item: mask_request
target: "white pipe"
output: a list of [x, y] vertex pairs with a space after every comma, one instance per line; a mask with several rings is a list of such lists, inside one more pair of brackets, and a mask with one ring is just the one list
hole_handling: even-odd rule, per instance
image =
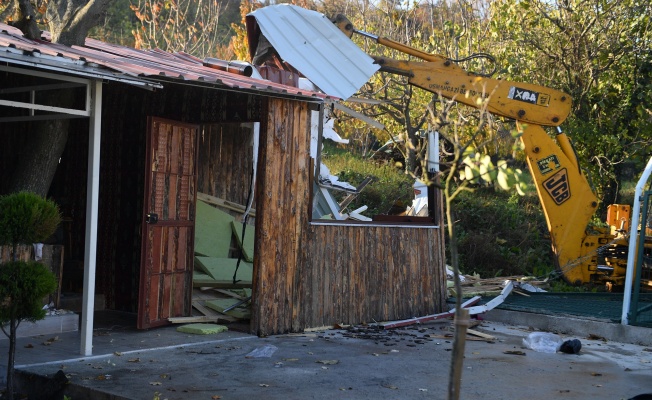
[[81, 354], [85, 356], [92, 355], [93, 326], [96, 270], [97, 245], [98, 206], [99, 188], [100, 162], [101, 124], [102, 94], [102, 81], [96, 80], [91, 82], [92, 107], [89, 123], [88, 174], [87, 179], [86, 224], [84, 266], [82, 314], [81, 325], [81, 343], [80, 348]]
[[[630, 310], [632, 289], [637, 250], [638, 229], [640, 214], [640, 205], [643, 188], [647, 182], [652, 172], [652, 159], [651, 157], [644, 171], [636, 186], [634, 198], [633, 210], [631, 218], [628, 256], [625, 283], [623, 299], [623, 304], [621, 320], [621, 324], [625, 325], [629, 325], [628, 316]], [[645, 225], [640, 228], [645, 230]]]

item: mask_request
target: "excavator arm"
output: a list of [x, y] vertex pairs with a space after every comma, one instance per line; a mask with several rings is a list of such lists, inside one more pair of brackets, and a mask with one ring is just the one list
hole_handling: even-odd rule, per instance
[[[616, 237], [605, 230], [588, 234], [587, 227], [598, 206], [598, 201], [580, 167], [574, 150], [569, 139], [559, 127], [570, 113], [572, 101], [570, 96], [560, 91], [529, 83], [518, 83], [482, 76], [465, 70], [451, 60], [440, 55], [430, 54], [386, 38], [355, 30], [346, 17], [339, 15], [333, 21], [349, 38], [355, 33], [368, 37], [380, 44], [420, 59], [424, 61], [409, 61], [373, 56], [381, 71], [406, 76], [410, 84], [463, 104], [476, 108], [485, 107], [489, 113], [515, 120], [521, 137], [527, 160], [547, 222], [557, 266], [565, 280], [573, 284], [608, 281], [621, 286], [625, 273], [625, 265], [617, 262], [611, 266], [599, 265], [603, 260], [598, 256], [600, 247], [612, 245]], [[551, 138], [545, 130], [545, 126], [557, 128], [556, 139]]]

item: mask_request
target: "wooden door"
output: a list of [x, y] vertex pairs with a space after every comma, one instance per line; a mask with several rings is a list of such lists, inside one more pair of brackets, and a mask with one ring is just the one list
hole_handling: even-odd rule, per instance
[[189, 316], [191, 311], [196, 186], [198, 126], [151, 117], [148, 121], [147, 142], [147, 158], [144, 207], [142, 227], [142, 253], [140, 273], [138, 318], [137, 329], [145, 329], [168, 324], [168, 317]]

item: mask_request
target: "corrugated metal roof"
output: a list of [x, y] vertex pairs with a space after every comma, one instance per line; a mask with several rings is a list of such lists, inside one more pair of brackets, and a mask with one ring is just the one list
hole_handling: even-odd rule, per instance
[[[343, 33], [327, 18], [323, 14], [288, 4], [263, 7], [247, 15], [248, 33], [259, 32], [256, 28], [249, 28], [253, 18], [264, 35], [284, 61], [288, 62], [327, 94], [344, 99], [349, 97], [362, 87], [379, 68], [370, 56], [365, 53]], [[249, 44], [257, 43], [257, 39], [249, 37]]]
[[328, 96], [323, 94], [232, 73], [204, 66], [201, 59], [186, 54], [165, 52], [159, 49], [149, 50], [142, 50], [106, 43], [92, 39], [86, 39], [85, 46], [67, 46], [43, 40], [34, 40], [26, 39], [19, 30], [8, 25], [0, 23], [0, 62], [12, 64], [26, 65], [80, 76], [126, 82], [131, 84], [158, 87], [166, 81], [177, 80], [195, 83], [206, 86], [213, 86], [256, 92], [263, 95], [306, 98], [320, 101]]

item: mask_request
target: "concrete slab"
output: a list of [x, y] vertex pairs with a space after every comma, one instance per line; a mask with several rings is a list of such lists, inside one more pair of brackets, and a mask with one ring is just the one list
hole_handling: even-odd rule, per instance
[[[19, 324], [17, 331], [17, 337], [29, 337], [41, 335], [52, 335], [67, 332], [77, 331], [79, 328], [79, 315], [71, 312], [66, 314], [54, 315], [48, 315], [43, 319], [35, 322], [23, 321]], [[0, 335], [0, 341], [8, 338], [4, 335]]]
[[[449, 320], [380, 332], [366, 328], [285, 335], [262, 338], [231, 331], [216, 335], [213, 340], [206, 340], [206, 336], [181, 334], [172, 327], [141, 331], [117, 327], [95, 333], [94, 357], [77, 357], [78, 348], [73, 337], [60, 336], [58, 340], [44, 347], [34, 339], [37, 350], [25, 348], [25, 339], [20, 339], [17, 363], [27, 387], [38, 388], [36, 377], [48, 377], [63, 369], [71, 383], [66, 389], [73, 399], [241, 399], [254, 398], [277, 399], [446, 399], [452, 342]], [[581, 339], [583, 347], [578, 355], [538, 353], [524, 347], [523, 340], [531, 331], [527, 325], [519, 326], [484, 320], [483, 325], [473, 328], [497, 337], [495, 342], [468, 341], [465, 354], [461, 399], [588, 399], [627, 399], [643, 393], [652, 393], [652, 349], [640, 345], [601, 340], [589, 340], [583, 335], [560, 335], [565, 339]], [[268, 357], [247, 358], [248, 353], [272, 345], [275, 351], [264, 352]], [[508, 353], [521, 350], [525, 356]], [[0, 354], [6, 350], [0, 342]]]
[[624, 325], [597, 319], [583, 319], [567, 316], [559, 316], [495, 309], [483, 315], [485, 319], [497, 322], [501, 322], [516, 325], [523, 325], [536, 330], [561, 333], [569, 335], [577, 335], [581, 337], [585, 337], [592, 335], [602, 337], [610, 341], [616, 341], [626, 343], [638, 344], [644, 346], [652, 346], [652, 329], [648, 328], [628, 325]]

